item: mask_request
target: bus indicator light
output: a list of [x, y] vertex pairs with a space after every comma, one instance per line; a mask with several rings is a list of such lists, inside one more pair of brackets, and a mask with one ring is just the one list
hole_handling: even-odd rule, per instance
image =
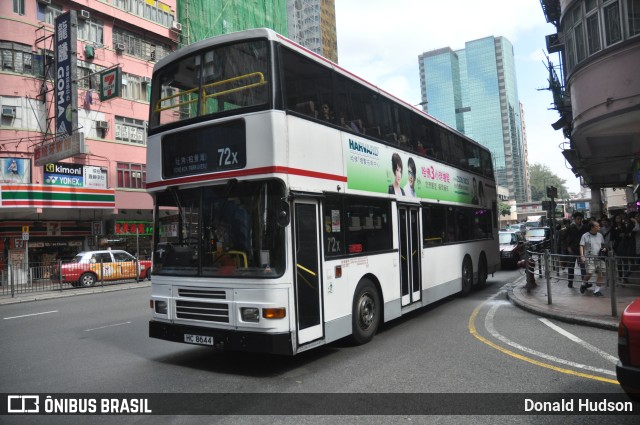
[[286, 308], [266, 308], [262, 310], [262, 316], [266, 319], [281, 319], [286, 317]]
[[342, 276], [342, 269], [341, 265], [339, 265], [335, 267], [335, 278], [341, 278]]

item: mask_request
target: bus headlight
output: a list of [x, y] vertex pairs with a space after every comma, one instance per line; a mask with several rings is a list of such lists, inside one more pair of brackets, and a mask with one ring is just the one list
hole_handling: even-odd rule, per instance
[[166, 315], [168, 311], [167, 305], [168, 307], [167, 301], [165, 301], [155, 300], [154, 304], [155, 306], [154, 310], [157, 314], [161, 314]]
[[243, 321], [248, 322], [258, 322], [259, 320], [259, 308], [251, 307], [241, 307], [240, 312], [241, 310], [241, 317]]

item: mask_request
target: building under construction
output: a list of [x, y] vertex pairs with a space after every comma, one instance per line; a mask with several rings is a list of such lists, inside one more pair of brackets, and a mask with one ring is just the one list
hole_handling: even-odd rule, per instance
[[182, 26], [181, 45], [187, 45], [203, 39], [222, 34], [248, 29], [264, 27], [272, 29], [281, 34], [287, 36], [287, 0], [268, 0], [253, 2], [248, 2], [244, 0], [182, 0], [177, 2], [178, 14], [178, 19]]
[[266, 27], [290, 38], [305, 47], [335, 62], [338, 62], [335, 5], [335, 0], [268, 0], [249, 2], [242, 0], [182, 0], [177, 3], [179, 20], [182, 30], [180, 41], [181, 47], [209, 37], [254, 28]]

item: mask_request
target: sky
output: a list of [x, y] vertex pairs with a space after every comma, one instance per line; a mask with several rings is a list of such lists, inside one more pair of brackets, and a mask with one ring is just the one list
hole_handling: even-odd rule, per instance
[[[529, 164], [544, 164], [565, 181], [568, 192], [580, 192], [580, 182], [573, 174], [561, 153], [561, 147], [568, 143], [561, 131], [552, 130], [551, 124], [559, 119], [558, 112], [552, 109], [552, 95], [548, 89], [548, 73], [545, 63], [546, 44], [545, 36], [556, 32], [554, 25], [547, 23], [539, 0], [491, 0], [490, 2], [474, 0], [335, 0], [338, 43], [338, 62], [344, 68], [411, 104], [421, 103], [418, 56], [424, 52], [448, 46], [455, 50], [465, 48], [465, 42], [491, 36], [505, 36], [512, 44], [514, 49], [518, 95], [523, 107], [527, 138]], [[557, 66], [557, 53], [549, 56]]]

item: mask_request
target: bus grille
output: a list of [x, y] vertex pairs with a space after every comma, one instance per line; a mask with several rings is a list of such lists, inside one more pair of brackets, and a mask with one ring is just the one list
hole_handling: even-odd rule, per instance
[[228, 323], [229, 321], [229, 308], [227, 304], [213, 303], [209, 303], [192, 301], [176, 300], [176, 315], [178, 319], [193, 320]]
[[226, 298], [226, 294], [224, 290], [207, 290], [188, 288], [179, 288], [178, 291], [179, 297], [197, 298], [212, 299], [220, 299], [224, 300]]

